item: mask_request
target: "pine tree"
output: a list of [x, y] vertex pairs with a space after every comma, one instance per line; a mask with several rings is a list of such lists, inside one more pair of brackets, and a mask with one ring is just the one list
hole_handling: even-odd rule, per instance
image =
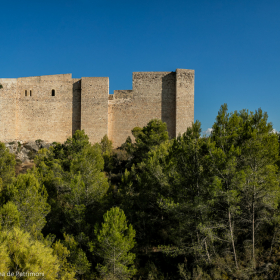
[[135, 258], [135, 254], [128, 252], [133, 248], [135, 244], [134, 238], [135, 236], [135, 231], [131, 225], [127, 226], [126, 218], [124, 213], [121, 209], [117, 207], [112, 207], [104, 216], [104, 222], [99, 231], [97, 227], [95, 231], [97, 238], [98, 243], [97, 248], [97, 254], [103, 258], [103, 264], [98, 264], [97, 269], [102, 277], [105, 279], [113, 279], [111, 280], [123, 279], [121, 280], [129, 279], [137, 272], [133, 265], [133, 262]]
[[20, 215], [20, 226], [33, 234], [42, 230], [46, 223], [46, 216], [50, 211], [50, 207], [47, 201], [48, 194], [44, 186], [41, 186], [38, 181], [33, 174], [20, 174], [10, 189], [13, 194], [12, 202], [16, 205]]
[[[24, 279], [30, 279], [37, 276], [41, 279], [51, 280], [58, 279], [70, 280], [74, 279], [74, 274], [69, 267], [64, 257], [61, 257], [61, 251], [64, 250], [64, 254], [69, 254], [66, 249], [62, 247], [53, 249], [40, 242], [37, 240], [33, 240], [29, 234], [18, 228], [14, 228], [11, 230], [5, 230], [0, 232], [0, 269], [5, 269], [0, 272], [13, 272], [15, 277], [17, 272], [18, 273], [17, 277]], [[11, 277], [5, 275], [4, 279], [10, 279]], [[59, 252], [59, 256], [55, 254]]]
[[[0, 142], [0, 176], [2, 183], [3, 190], [5, 191], [5, 186], [7, 186], [12, 180], [15, 175], [15, 168], [16, 162], [15, 157], [12, 153], [11, 155], [8, 150], [5, 146], [5, 144]], [[0, 191], [1, 193], [1, 189]]]

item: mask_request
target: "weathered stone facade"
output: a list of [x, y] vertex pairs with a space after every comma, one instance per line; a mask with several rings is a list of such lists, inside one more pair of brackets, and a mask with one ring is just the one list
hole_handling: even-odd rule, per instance
[[135, 126], [143, 127], [152, 119], [156, 118], [166, 122], [170, 137], [174, 137], [183, 132], [190, 126], [194, 119], [194, 70], [177, 69], [176, 72], [133, 72], [133, 90], [116, 90], [113, 95], [109, 95], [109, 77], [89, 77], [78, 79], [72, 79], [72, 74], [55, 75], [9, 79], [0, 79], [0, 83], [3, 87], [0, 91], [0, 141], [12, 141], [18, 139], [29, 141], [41, 139], [51, 142], [63, 142], [78, 129], [84, 129], [92, 143], [99, 142], [106, 133], [116, 148], [126, 140], [127, 136], [131, 136], [131, 131]]

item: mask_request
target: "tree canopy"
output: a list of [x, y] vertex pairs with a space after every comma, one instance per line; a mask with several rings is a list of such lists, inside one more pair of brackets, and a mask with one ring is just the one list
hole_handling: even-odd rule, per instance
[[[280, 236], [279, 135], [274, 133], [272, 124], [268, 122], [268, 115], [259, 109], [254, 112], [246, 110], [229, 112], [225, 103], [219, 110], [210, 135], [202, 135], [200, 122], [196, 121], [181, 135], [173, 139], [169, 138], [166, 124], [159, 120], [152, 120], [143, 128], [136, 127], [120, 148], [114, 150], [113, 145], [106, 134], [98, 144], [91, 144], [84, 131], [78, 131], [63, 143], [53, 143], [49, 149], [40, 149], [34, 160], [35, 166], [25, 174], [15, 175], [15, 158], [1, 142], [0, 149], [0, 271], [27, 273], [31, 271], [44, 273], [44, 279], [167, 279], [280, 279]], [[29, 279], [29, 275], [22, 274], [23, 279]]]

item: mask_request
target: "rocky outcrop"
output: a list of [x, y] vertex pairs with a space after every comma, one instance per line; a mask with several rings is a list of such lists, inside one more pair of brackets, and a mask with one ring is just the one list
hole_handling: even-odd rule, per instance
[[33, 160], [39, 150], [43, 148], [47, 148], [47, 149], [53, 144], [40, 140], [25, 142], [24, 142], [20, 140], [16, 140], [11, 142], [5, 143], [6, 148], [8, 148], [9, 152], [13, 154], [15, 154], [17, 160], [18, 160], [22, 163], [28, 163], [33, 162]]

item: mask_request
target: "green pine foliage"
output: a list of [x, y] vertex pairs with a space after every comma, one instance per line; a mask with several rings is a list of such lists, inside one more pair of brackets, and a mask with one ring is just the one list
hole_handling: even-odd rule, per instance
[[177, 279], [280, 279], [280, 195], [279, 176], [280, 156], [279, 135], [275, 134], [266, 114], [260, 109], [252, 113], [246, 110], [229, 112], [225, 103], [220, 109], [210, 135], [201, 135], [201, 124], [197, 121], [176, 139], [169, 139], [166, 124], [159, 120], [151, 120], [144, 128], [134, 127], [132, 134], [120, 148], [113, 150], [113, 144], [105, 135], [99, 144], [92, 145], [83, 131], [76, 131], [74, 135], [62, 144], [56, 143], [48, 149], [41, 149], [34, 160], [36, 166], [26, 174], [15, 176], [15, 157], [9, 153], [4, 144], [0, 143], [0, 272], [16, 270], [22, 272], [39, 269], [48, 274], [44, 279], [151, 279], [170, 280]]
[[[0, 142], [0, 175], [1, 181], [0, 185], [1, 187], [0, 191], [3, 192], [5, 192], [7, 185], [11, 183], [13, 178], [15, 177], [15, 168], [16, 162], [15, 157], [12, 153], [11, 155], [8, 150], [5, 146], [5, 144]], [[5, 194], [3, 193], [2, 193], [3, 196]]]
[[104, 214], [104, 223], [102, 223], [101, 228], [96, 227], [95, 231], [97, 238], [96, 252], [103, 260], [102, 264], [99, 263], [96, 267], [102, 279], [122, 280], [130, 279], [136, 272], [133, 262], [136, 254], [129, 252], [135, 246], [135, 231], [131, 225], [128, 226], [124, 212], [118, 207], [113, 207]]
[[37, 276], [40, 279], [52, 280], [57, 279], [63, 279], [67, 280], [74, 279], [74, 274], [69, 267], [65, 266], [65, 259], [63, 256], [60, 260], [61, 254], [56, 255], [54, 251], [63, 250], [65, 255], [69, 254], [66, 249], [61, 247], [58, 249], [58, 245], [55, 246], [55, 250], [34, 239], [26, 232], [16, 227], [8, 231], [6, 230], [0, 232], [0, 254], [1, 258], [0, 263], [1, 273], [5, 273], [2, 279], [8, 279], [12, 278], [6, 273], [10, 272], [14, 274], [12, 279], [20, 278], [23, 279], [29, 279]]
[[36, 234], [36, 232], [40, 232], [46, 224], [46, 216], [51, 210], [49, 205], [47, 202], [48, 195], [46, 190], [44, 186], [40, 185], [38, 181], [33, 174], [22, 174], [17, 177], [15, 181], [10, 190], [12, 194], [11, 200], [16, 206], [19, 213], [19, 218], [20, 226], [28, 232]]

